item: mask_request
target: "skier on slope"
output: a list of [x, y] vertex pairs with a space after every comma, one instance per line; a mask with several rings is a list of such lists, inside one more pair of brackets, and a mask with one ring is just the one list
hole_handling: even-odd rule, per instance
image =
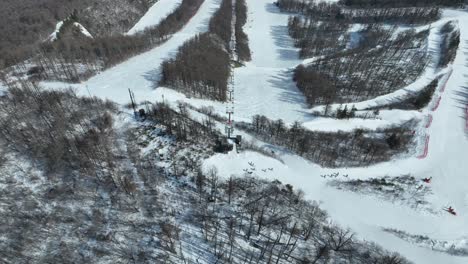
[[424, 182], [430, 184], [428, 183], [432, 183], [431, 182], [432, 177], [428, 178], [424, 178], [423, 180]]
[[454, 209], [450, 206], [449, 206], [446, 211], [452, 214], [452, 215], [456, 215], [456, 213]]

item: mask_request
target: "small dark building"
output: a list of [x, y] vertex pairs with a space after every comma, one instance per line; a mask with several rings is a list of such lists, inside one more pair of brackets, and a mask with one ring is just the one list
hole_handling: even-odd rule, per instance
[[144, 109], [139, 109], [138, 114], [139, 118], [142, 120], [146, 120], [146, 113]]

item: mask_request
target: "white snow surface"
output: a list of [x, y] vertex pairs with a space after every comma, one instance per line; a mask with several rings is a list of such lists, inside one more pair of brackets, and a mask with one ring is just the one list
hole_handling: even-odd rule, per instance
[[139, 32], [143, 31], [147, 28], [152, 27], [157, 25], [165, 18], [177, 8], [182, 2], [182, 0], [160, 0], [155, 3], [139, 21], [126, 33], [129, 35], [133, 35]]
[[[231, 153], [227, 155], [216, 155], [206, 161], [204, 167], [216, 166], [222, 176], [227, 177], [233, 174], [243, 174], [243, 169], [251, 162], [256, 163], [258, 177], [281, 180], [303, 190], [308, 198], [322, 201], [321, 206], [329, 212], [331, 218], [342, 226], [349, 227], [360, 237], [376, 242], [389, 250], [397, 251], [416, 263], [427, 264], [468, 264], [468, 258], [449, 255], [410, 243], [382, 230], [382, 228], [393, 228], [446, 241], [459, 241], [468, 236], [468, 165], [467, 159], [468, 143], [465, 131], [465, 110], [467, 103], [466, 83], [468, 38], [468, 13], [455, 10], [446, 10], [442, 20], [431, 26], [429, 50], [436, 50], [440, 37], [436, 30], [446, 22], [451, 20], [458, 21], [461, 34], [460, 46], [454, 63], [446, 69], [436, 69], [434, 64], [413, 84], [392, 94], [356, 104], [358, 109], [377, 105], [400, 96], [409, 91], [418, 91], [435, 78], [442, 75], [448, 78], [445, 91], [438, 90], [434, 100], [441, 96], [440, 106], [432, 112], [433, 103], [421, 112], [409, 111], [382, 111], [379, 120], [336, 120], [311, 116], [312, 109], [308, 109], [304, 98], [291, 79], [291, 69], [302, 62], [287, 33], [288, 14], [281, 14], [271, 0], [248, 0], [248, 21], [244, 29], [249, 37], [252, 54], [252, 61], [235, 70], [235, 120], [250, 120], [251, 115], [262, 114], [274, 119], [281, 118], [288, 123], [298, 120], [310, 129], [323, 130], [349, 130], [359, 127], [374, 128], [404, 122], [412, 117], [433, 116], [433, 123], [428, 129], [421, 125], [416, 133], [430, 136], [429, 151], [426, 159], [405, 156], [388, 162], [361, 168], [326, 169], [281, 149], [255, 140], [258, 144], [275, 150], [282, 161], [267, 157], [255, 152]], [[225, 105], [217, 102], [189, 98], [170, 89], [154, 86], [154, 81], [159, 79], [161, 62], [174, 56], [178, 48], [187, 40], [199, 33], [206, 31], [209, 18], [219, 5], [220, 0], [205, 0], [199, 11], [182, 30], [160, 46], [109, 69], [81, 84], [73, 85], [81, 95], [90, 94], [124, 104], [129, 102], [128, 88], [133, 90], [138, 101], [152, 101], [165, 100], [171, 102], [181, 100], [196, 106], [213, 106], [220, 114], [224, 113]], [[348, 174], [350, 179], [367, 179], [373, 177], [396, 176], [411, 174], [418, 178], [433, 177], [431, 185], [433, 192], [427, 200], [439, 214], [435, 214], [356, 193], [344, 192], [327, 186], [327, 181], [319, 175], [333, 173]], [[458, 212], [458, 216], [453, 216], [441, 210], [450, 204]], [[63, 83], [43, 83], [45, 87], [56, 88], [63, 87]], [[253, 139], [250, 135], [240, 132], [245, 139]], [[265, 168], [273, 168], [273, 171], [261, 172]]]
[[[313, 131], [321, 131], [325, 132], [330, 131], [340, 131], [349, 132], [358, 129], [375, 130], [379, 128], [382, 129], [399, 125], [414, 119], [422, 118], [423, 114], [417, 111], [389, 110], [382, 110], [376, 118], [354, 118], [341, 120], [325, 117], [317, 117], [310, 121], [301, 124], [306, 128]], [[372, 111], [357, 111], [358, 115], [373, 117]]]

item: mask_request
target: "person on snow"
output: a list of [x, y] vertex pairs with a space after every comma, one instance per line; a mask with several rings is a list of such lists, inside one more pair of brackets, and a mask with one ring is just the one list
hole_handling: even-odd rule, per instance
[[447, 210], [447, 212], [452, 213], [450, 214], [456, 215], [456, 213], [454, 209], [450, 206], [449, 206]]
[[431, 183], [431, 181], [432, 177], [428, 178], [424, 178], [423, 181], [426, 183]]

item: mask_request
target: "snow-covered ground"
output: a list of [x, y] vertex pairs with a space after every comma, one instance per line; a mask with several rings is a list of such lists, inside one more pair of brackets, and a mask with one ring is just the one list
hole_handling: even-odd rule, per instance
[[[383, 228], [392, 228], [445, 241], [463, 241], [468, 235], [468, 165], [466, 161], [468, 145], [465, 129], [465, 110], [468, 95], [466, 85], [468, 34], [468, 13], [454, 10], [446, 11], [442, 20], [434, 24], [431, 30], [429, 48], [435, 50], [439, 42], [437, 31], [444, 22], [457, 20], [461, 33], [460, 47], [454, 63], [449, 68], [440, 70], [431, 65], [424, 75], [412, 85], [389, 95], [356, 105], [359, 109], [401, 96], [409, 90], [418, 91], [435, 78], [443, 75], [448, 77], [446, 88], [442, 93], [439, 88], [434, 100], [441, 96], [439, 107], [435, 110], [432, 103], [422, 113], [411, 111], [382, 111], [380, 120], [337, 120], [325, 118], [314, 118], [303, 97], [291, 80], [291, 69], [302, 61], [298, 59], [297, 51], [287, 33], [287, 14], [281, 14], [271, 0], [248, 0], [248, 22], [244, 28], [249, 37], [253, 60], [234, 70], [235, 84], [235, 120], [249, 120], [252, 115], [262, 114], [274, 119], [281, 118], [289, 123], [298, 120], [311, 130], [350, 130], [358, 127], [375, 128], [403, 122], [414, 117], [421, 117], [431, 114], [433, 119], [430, 127], [421, 126], [417, 132], [422, 135], [431, 135], [427, 158], [408, 157], [363, 168], [326, 169], [278, 148], [274, 149], [282, 161], [267, 157], [255, 152], [231, 153], [227, 155], [216, 155], [206, 161], [205, 166], [217, 166], [221, 175], [242, 174], [250, 161], [256, 164], [258, 176], [283, 181], [303, 190], [308, 198], [321, 201], [333, 220], [344, 226], [348, 226], [361, 237], [376, 242], [388, 249], [397, 251], [417, 263], [457, 264], [468, 263], [468, 258], [453, 256], [411, 243], [383, 230]], [[163, 100], [170, 101], [183, 100], [195, 106], [213, 106], [219, 114], [224, 113], [225, 106], [221, 103], [189, 98], [172, 90], [161, 87], [154, 89], [154, 82], [159, 79], [160, 63], [166, 59], [174, 56], [179, 46], [198, 33], [206, 31], [209, 18], [219, 5], [220, 0], [205, 0], [199, 11], [183, 29], [162, 45], [103, 72], [86, 82], [74, 86], [83, 95], [91, 94], [124, 104], [129, 102], [128, 89], [132, 89], [138, 101], [150, 101]], [[336, 172], [349, 175], [350, 179], [363, 179], [410, 174], [418, 178], [433, 177], [431, 185], [433, 192], [428, 199], [436, 214], [380, 200], [375, 197], [341, 191], [328, 186], [327, 180], [319, 176]], [[459, 216], [453, 216], [441, 210], [450, 204], [457, 210]], [[48, 87], [56, 88], [63, 87], [61, 83], [43, 83]], [[252, 139], [248, 134], [241, 133], [245, 139]], [[262, 146], [273, 147], [257, 141]], [[265, 167], [274, 169], [264, 171]]]
[[149, 27], [156, 26], [166, 17], [171, 13], [181, 4], [182, 0], [160, 0], [155, 3], [139, 21], [127, 32], [128, 35], [132, 35], [142, 31]]
[[[453, 71], [443, 92], [438, 88], [434, 101], [442, 98], [437, 109], [432, 104], [423, 111], [432, 113], [433, 120], [429, 129], [422, 126], [419, 132], [430, 135], [428, 154], [425, 159], [418, 159], [414, 157], [388, 162], [364, 168], [325, 169], [289, 153], [275, 150], [283, 162], [252, 152], [215, 156], [205, 162], [205, 167], [216, 166], [225, 177], [234, 174], [243, 174], [249, 162], [253, 162], [259, 168], [270, 167], [275, 170], [265, 172], [261, 170], [256, 174], [260, 177], [275, 178], [303, 189], [309, 198], [322, 201], [322, 207], [328, 211], [332, 219], [342, 225], [351, 227], [361, 237], [379, 243], [388, 249], [398, 251], [416, 263], [468, 263], [468, 257], [454, 256], [432, 250], [401, 239], [385, 231], [381, 228], [392, 228], [405, 231], [411, 234], [424, 235], [436, 240], [448, 241], [459, 244], [465, 240], [468, 235], [468, 178], [466, 174], [468, 167], [466, 162], [468, 143], [465, 131], [465, 111], [468, 99], [466, 89], [467, 56], [466, 51], [468, 47], [468, 15], [463, 12], [449, 11], [450, 19], [458, 20], [461, 33], [461, 42], [455, 61], [451, 67]], [[422, 210], [416, 210], [400, 204], [380, 200], [375, 197], [340, 191], [328, 186], [327, 180], [319, 176], [336, 172], [347, 174], [350, 179], [359, 179], [410, 174], [418, 178], [433, 177], [431, 185], [433, 193], [428, 200], [434, 210], [440, 212], [435, 214]], [[452, 216], [441, 209], [451, 205], [458, 211], [458, 216]], [[323, 125], [334, 129], [341, 125], [343, 121]], [[434, 69], [433, 75], [446, 74], [448, 69], [439, 72]], [[391, 111], [396, 116], [398, 112]]]
[[375, 130], [379, 128], [381, 129], [400, 125], [413, 119], [417, 119], [422, 118], [423, 114], [417, 111], [391, 110], [381, 110], [378, 115], [374, 118], [372, 111], [358, 111], [357, 114], [366, 118], [355, 118], [339, 120], [326, 117], [317, 117], [310, 121], [303, 123], [303, 126], [308, 129], [314, 131], [344, 131], [348, 132], [357, 129]]

